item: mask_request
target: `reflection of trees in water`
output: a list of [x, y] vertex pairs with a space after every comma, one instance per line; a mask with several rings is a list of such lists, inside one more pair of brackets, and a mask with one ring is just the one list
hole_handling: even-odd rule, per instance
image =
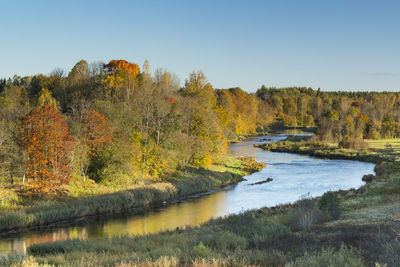
[[12, 239], [1, 245], [0, 251], [9, 252], [25, 253], [28, 247], [35, 244], [51, 242], [69, 239], [72, 238], [77, 238], [86, 239], [88, 235], [86, 229], [82, 228], [79, 229], [75, 227], [68, 229], [59, 229], [55, 231], [46, 233], [38, 234], [33, 235], [25, 238], [17, 239]]
[[21, 253], [25, 253], [28, 247], [35, 244], [58, 241], [75, 238], [86, 239], [90, 238], [101, 239], [108, 237], [126, 235], [137, 235], [155, 233], [167, 230], [173, 230], [178, 227], [183, 228], [188, 225], [192, 226], [196, 226], [207, 221], [214, 216], [225, 214], [227, 208], [226, 197], [226, 192], [221, 192], [214, 194], [205, 196], [195, 200], [169, 206], [159, 211], [151, 212], [140, 216], [126, 217], [105, 221], [90, 221], [88, 226], [58, 229], [51, 232], [36, 234], [22, 238], [11, 239], [0, 244], [0, 251], [9, 252], [13, 251]]
[[105, 219], [101, 217], [99, 217], [99, 218], [93, 221], [89, 221], [85, 227], [85, 228], [87, 232], [88, 238], [94, 237], [98, 239], [102, 239], [106, 237], [106, 231], [108, 222], [103, 220]]
[[226, 208], [226, 193], [224, 192], [206, 196], [199, 199], [170, 206], [158, 212], [152, 212], [142, 216], [134, 217], [126, 221], [126, 225], [109, 225], [108, 235], [135, 234], [144, 234], [155, 233], [166, 230], [173, 230], [178, 227], [183, 228], [188, 225], [192, 226], [196, 226], [207, 221], [212, 217], [224, 213]]

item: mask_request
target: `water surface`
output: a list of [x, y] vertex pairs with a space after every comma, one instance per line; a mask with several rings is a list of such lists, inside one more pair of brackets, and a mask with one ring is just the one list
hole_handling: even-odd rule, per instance
[[[278, 204], [289, 203], [296, 201], [303, 195], [308, 193], [312, 196], [318, 196], [330, 190], [357, 188], [364, 184], [361, 179], [363, 175], [373, 173], [374, 164], [356, 161], [321, 159], [303, 155], [275, 152], [269, 152], [252, 146], [256, 143], [275, 142], [286, 138], [288, 133], [251, 138], [229, 146], [229, 154], [236, 156], [251, 156], [260, 162], [264, 162], [268, 165], [262, 171], [243, 177], [247, 180], [219, 191], [157, 209], [140, 215], [126, 214], [87, 219], [65, 227], [59, 226], [43, 230], [32, 230], [27, 232], [0, 236], [0, 253], [15, 252], [24, 253], [29, 246], [33, 244], [74, 238], [91, 239], [101, 239], [114, 236], [153, 233], [188, 226], [197, 226], [207, 221], [211, 218], [240, 212], [249, 209], [274, 206]], [[273, 178], [273, 182], [257, 185], [249, 185], [269, 177]]]

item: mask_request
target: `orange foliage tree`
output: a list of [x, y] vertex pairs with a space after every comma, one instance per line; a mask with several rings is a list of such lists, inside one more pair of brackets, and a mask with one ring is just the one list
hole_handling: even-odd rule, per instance
[[104, 68], [107, 74], [110, 75], [119, 74], [123, 73], [133, 77], [137, 76], [140, 72], [140, 69], [138, 65], [134, 63], [131, 63], [125, 60], [111, 60], [109, 63], [104, 65]]
[[29, 182], [28, 190], [35, 194], [50, 195], [59, 192], [60, 186], [69, 182], [70, 172], [69, 163], [74, 140], [68, 131], [68, 127], [61, 114], [56, 111], [55, 107], [45, 104], [44, 106], [35, 109], [22, 119], [21, 128], [21, 135], [20, 144], [26, 153], [27, 159], [25, 164], [26, 172], [26, 177]]
[[125, 60], [111, 60], [108, 64], [104, 64], [103, 68], [106, 74], [106, 78], [101, 82], [110, 89], [110, 96], [115, 97], [120, 97], [125, 92], [125, 97], [129, 100], [131, 96], [131, 92], [134, 85], [134, 78], [140, 73], [140, 69], [138, 65], [134, 63], [131, 63]]
[[92, 157], [94, 155], [96, 150], [106, 144], [112, 143], [112, 139], [113, 135], [112, 130], [106, 118], [101, 114], [95, 110], [91, 110], [87, 112], [85, 117], [83, 121], [84, 125], [84, 131], [83, 129], [84, 137], [84, 141], [89, 148], [89, 153]]

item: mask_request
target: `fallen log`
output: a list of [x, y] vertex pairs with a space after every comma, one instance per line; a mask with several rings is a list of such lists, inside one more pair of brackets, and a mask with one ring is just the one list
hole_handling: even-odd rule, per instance
[[273, 181], [273, 179], [269, 177], [270, 178], [268, 178], [265, 180], [264, 180], [250, 184], [251, 185], [257, 185], [267, 183]]

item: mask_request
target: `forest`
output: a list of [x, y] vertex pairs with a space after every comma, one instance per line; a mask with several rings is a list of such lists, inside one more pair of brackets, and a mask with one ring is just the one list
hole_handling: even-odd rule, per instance
[[31, 76], [0, 79], [0, 183], [3, 187], [22, 183], [24, 193], [42, 197], [53, 197], [68, 192], [68, 185], [83, 186], [94, 186], [98, 184], [106, 187], [127, 188], [143, 180], [162, 181], [177, 172], [193, 168], [206, 168], [214, 163], [223, 162], [228, 143], [237, 140], [239, 136], [260, 133], [279, 128], [314, 127], [317, 133], [315, 139], [327, 142], [338, 142], [340, 146], [347, 148], [362, 148], [368, 146], [364, 139], [396, 138], [400, 136], [400, 93], [388, 92], [327, 92], [310, 88], [268, 88], [263, 86], [254, 93], [249, 93], [239, 88], [215, 89], [201, 71], [191, 73], [182, 86], [177, 76], [163, 69], [158, 69], [152, 74], [147, 60], [141, 69], [138, 64], [124, 60], [112, 60], [107, 63], [89, 63], [82, 59], [67, 73], [60, 69], [56, 69], [48, 75], [39, 74]]

